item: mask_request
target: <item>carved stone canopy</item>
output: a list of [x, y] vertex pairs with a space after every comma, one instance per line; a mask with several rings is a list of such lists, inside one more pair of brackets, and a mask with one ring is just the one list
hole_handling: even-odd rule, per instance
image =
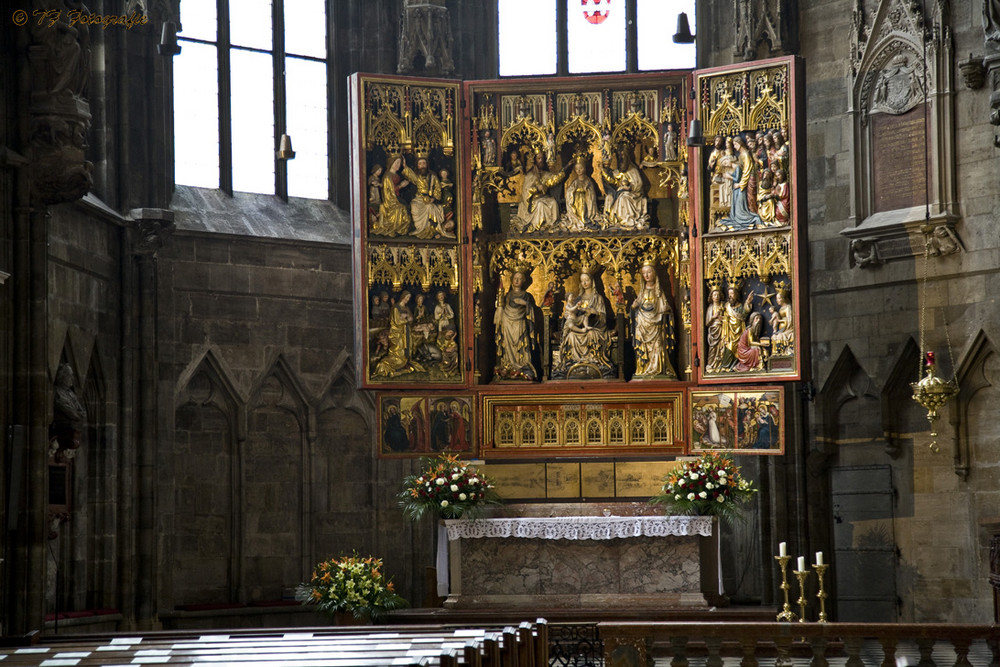
[[[789, 19], [797, 14], [797, 3], [786, 0], [734, 0], [735, 33], [734, 56], [743, 60], [748, 61], [786, 54], [793, 51], [794, 47], [790, 48], [791, 36], [788, 29]], [[767, 51], [759, 53], [765, 46]]]
[[849, 108], [854, 122], [854, 186], [853, 216], [855, 225], [840, 232], [850, 240], [849, 263], [861, 269], [896, 259], [924, 254], [927, 236], [932, 233], [939, 256], [962, 250], [955, 227], [958, 221], [953, 108], [954, 87], [953, 82], [954, 60], [946, 0], [928, 2], [926, 18], [920, 5], [904, 0], [878, 0], [871, 21], [866, 21], [863, 3], [859, 0], [853, 13], [849, 78], [851, 84]]
[[86, 12], [86, 8], [74, 2], [42, 2], [35, 0], [35, 10], [53, 18], [30, 23], [31, 44], [28, 50], [31, 76], [30, 117], [30, 148], [28, 155], [30, 166], [32, 199], [45, 205], [76, 200], [86, 194], [93, 182], [93, 166], [85, 157], [91, 115], [86, 98], [91, 58], [89, 28], [83, 20], [70, 24], [70, 10]]
[[404, 74], [446, 75], [454, 72], [454, 64], [452, 56], [452, 37], [449, 13], [444, 0], [403, 0], [398, 57], [397, 73]]

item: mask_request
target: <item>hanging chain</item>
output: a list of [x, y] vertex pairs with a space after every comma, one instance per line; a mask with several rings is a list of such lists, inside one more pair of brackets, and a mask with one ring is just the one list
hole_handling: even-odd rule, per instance
[[928, 266], [931, 241], [929, 236], [925, 231], [925, 251], [923, 259], [923, 273], [921, 281], [921, 288], [919, 296], [920, 301], [919, 310], [919, 352], [917, 381], [919, 381], [923, 375], [925, 351], [925, 318], [927, 297]]

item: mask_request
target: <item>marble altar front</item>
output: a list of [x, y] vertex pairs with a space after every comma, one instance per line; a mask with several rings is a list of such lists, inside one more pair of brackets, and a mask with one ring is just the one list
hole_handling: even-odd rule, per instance
[[447, 534], [450, 587], [445, 604], [446, 608], [534, 608], [657, 609], [708, 607], [707, 599], [718, 593], [718, 526], [712, 517], [667, 516], [639, 516], [631, 517], [575, 516], [554, 518], [514, 518], [444, 521]]

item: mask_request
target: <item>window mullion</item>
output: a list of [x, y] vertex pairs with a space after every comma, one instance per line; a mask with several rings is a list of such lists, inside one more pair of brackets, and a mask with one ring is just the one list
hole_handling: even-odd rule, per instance
[[219, 149], [220, 189], [229, 195], [233, 196], [232, 122], [231, 87], [231, 72], [229, 10], [229, 0], [217, 0], [218, 79], [219, 103]]
[[285, 70], [285, 34], [283, 0], [272, 0], [272, 33], [274, 97], [274, 111], [275, 183], [275, 192], [281, 199], [287, 201], [288, 197], [288, 171], [287, 160], [277, 158], [277, 148], [279, 144], [281, 135], [287, 131], [286, 101]]
[[568, 41], [568, 30], [567, 26], [568, 18], [568, 6], [566, 0], [556, 0], [556, 29], [557, 51], [557, 72], [559, 76], [568, 76], [569, 72], [568, 65], [569, 60]]
[[637, 10], [637, 0], [626, 0], [625, 4], [626, 16], [626, 71], [629, 73], [638, 73], [638, 65]]

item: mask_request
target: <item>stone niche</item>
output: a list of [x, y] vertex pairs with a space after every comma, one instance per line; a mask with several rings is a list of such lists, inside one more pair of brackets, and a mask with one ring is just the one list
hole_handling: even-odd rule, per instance
[[900, 0], [881, 0], [869, 23], [862, 8], [855, 10], [852, 22], [850, 79], [850, 111], [854, 125], [853, 160], [853, 217], [856, 225], [840, 232], [850, 241], [849, 260], [851, 267], [864, 268], [925, 253], [929, 242], [931, 255], [948, 254], [962, 250], [955, 228], [957, 221], [953, 119], [952, 45], [945, 4], [939, 1], [929, 4], [930, 17], [925, 18], [919, 6]]

